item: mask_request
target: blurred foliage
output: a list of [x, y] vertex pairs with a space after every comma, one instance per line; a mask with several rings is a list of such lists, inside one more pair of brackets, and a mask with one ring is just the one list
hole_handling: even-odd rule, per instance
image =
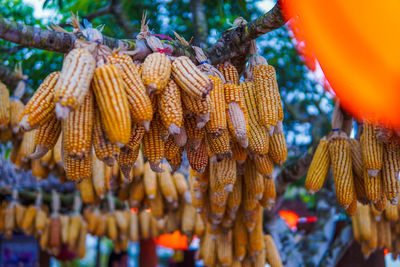
[[[333, 109], [332, 102], [316, 79], [316, 75], [309, 71], [303, 62], [296, 49], [296, 42], [288, 28], [284, 27], [267, 34], [257, 39], [260, 53], [266, 57], [269, 63], [276, 68], [281, 93], [284, 100], [285, 117], [284, 124], [289, 150], [289, 159], [287, 164], [296, 159], [311, 146], [315, 146], [321, 137], [325, 135], [330, 130], [329, 115]], [[147, 10], [147, 17], [150, 21], [150, 28], [153, 32], [173, 36], [172, 31], [176, 31], [190, 41], [194, 28], [190, 6], [190, 0], [145, 0], [139, 1], [121, 0], [122, 10], [137, 34], [140, 29], [140, 21], [143, 12]], [[50, 23], [66, 25], [69, 21], [71, 12], [78, 13], [83, 17], [110, 4], [110, 0], [50, 0], [46, 1], [42, 0], [41, 4], [45, 4], [47, 10], [52, 10], [55, 15], [48, 18], [40, 19], [33, 17], [33, 8], [26, 4], [21, 0], [0, 0], [0, 17], [10, 18], [31, 25], [45, 27]], [[259, 8], [261, 0], [204, 0], [204, 9], [206, 13], [209, 33], [208, 44], [212, 45], [219, 37], [222, 32], [231, 27], [235, 18], [241, 16], [250, 21], [263, 13]], [[50, 72], [61, 68], [63, 55], [34, 49], [23, 48], [12, 54], [4, 53], [2, 48], [9, 48], [16, 45], [0, 40], [0, 63], [6, 65], [13, 66], [21, 61], [24, 71], [29, 77], [29, 83], [35, 89]], [[109, 36], [120, 38], [132, 38], [119, 25], [113, 14], [106, 14], [92, 20], [95, 27], [104, 24], [104, 33]], [[295, 185], [302, 186], [302, 180]]]

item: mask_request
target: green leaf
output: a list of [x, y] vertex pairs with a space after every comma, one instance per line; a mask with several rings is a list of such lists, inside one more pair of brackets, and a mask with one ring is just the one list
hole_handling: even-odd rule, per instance
[[237, 2], [240, 8], [247, 14], [248, 14], [247, 6], [246, 4], [246, 0], [237, 0]]

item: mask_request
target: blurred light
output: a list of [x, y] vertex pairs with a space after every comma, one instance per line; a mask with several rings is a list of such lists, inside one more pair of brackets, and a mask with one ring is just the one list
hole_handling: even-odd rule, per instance
[[293, 231], [297, 230], [297, 224], [300, 223], [313, 223], [317, 221], [317, 217], [313, 216], [309, 217], [299, 217], [298, 214], [293, 211], [286, 210], [283, 210], [279, 211], [279, 213], [280, 217], [285, 221], [289, 228], [293, 230]]
[[344, 108], [357, 118], [365, 118], [400, 128], [400, 106], [398, 102], [400, 95], [400, 50], [398, 46], [400, 38], [397, 32], [400, 27], [400, 21], [398, 17], [400, 10], [400, 1], [396, 0], [381, 1], [371, 0], [333, 0], [329, 1], [313, 0], [304, 0], [302, 1], [283, 1], [285, 14], [292, 19], [290, 25], [299, 43], [298, 48], [310, 69], [315, 69], [316, 57], [328, 81]]
[[188, 247], [187, 241], [187, 237], [185, 235], [181, 235], [179, 231], [178, 230], [171, 234], [163, 234], [158, 237], [159, 238], [154, 238], [155, 243], [160, 246], [162, 246], [176, 250], [186, 250]]

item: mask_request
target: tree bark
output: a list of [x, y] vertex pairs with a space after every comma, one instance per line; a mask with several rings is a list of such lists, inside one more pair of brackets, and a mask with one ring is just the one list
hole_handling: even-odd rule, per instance
[[9, 67], [2, 65], [0, 65], [0, 81], [4, 83], [9, 89], [9, 90], [13, 90], [17, 85], [20, 80], [20, 76], [15, 74], [14, 70]]
[[203, 48], [206, 46], [207, 42], [208, 31], [207, 18], [204, 9], [204, 0], [191, 0], [190, 3], [193, 18], [194, 28], [194, 44]]

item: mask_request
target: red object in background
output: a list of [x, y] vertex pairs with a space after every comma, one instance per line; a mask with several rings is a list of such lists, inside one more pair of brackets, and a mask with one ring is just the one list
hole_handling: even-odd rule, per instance
[[159, 236], [158, 238], [154, 238], [156, 244], [162, 246], [176, 250], [184, 250], [188, 249], [187, 238], [184, 234], [183, 236], [178, 230], [171, 234], [164, 234]]
[[300, 223], [313, 223], [317, 221], [317, 217], [313, 216], [309, 217], [299, 217], [299, 215], [293, 211], [285, 210], [280, 210], [279, 213], [280, 217], [285, 221], [289, 228], [290, 228], [293, 230], [297, 230], [297, 224]]
[[400, 95], [400, 48], [398, 50], [400, 21], [398, 17], [400, 10], [400, 0], [394, 0], [379, 1], [373, 0], [332, 0], [328, 1], [314, 0], [304, 0], [300, 1], [282, 1], [285, 15], [292, 19], [290, 25], [299, 43], [301, 56], [306, 57], [306, 64], [313, 70], [316, 57], [326, 77], [344, 108], [358, 118], [365, 118], [400, 128], [400, 106], [398, 102]]

